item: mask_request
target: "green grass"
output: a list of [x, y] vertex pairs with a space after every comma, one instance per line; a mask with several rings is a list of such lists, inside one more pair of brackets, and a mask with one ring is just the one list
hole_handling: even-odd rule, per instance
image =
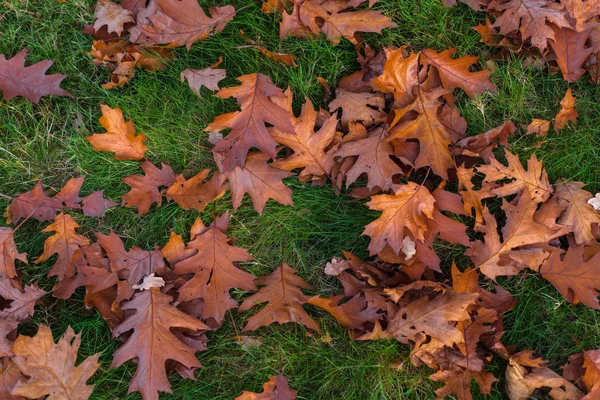
[[[62, 86], [73, 93], [73, 98], [46, 97], [36, 106], [21, 98], [0, 102], [0, 209], [8, 206], [10, 197], [31, 189], [39, 178], [52, 190], [58, 190], [70, 177], [85, 175], [84, 195], [103, 188], [107, 197], [116, 201], [129, 189], [120, 178], [141, 172], [136, 162], [113, 160], [111, 154], [94, 152], [84, 136], [99, 131], [100, 102], [120, 108], [148, 138], [148, 159], [154, 163], [165, 162], [189, 177], [205, 167], [214, 168], [204, 128], [216, 115], [236, 109], [235, 101], [218, 99], [206, 90], [199, 99], [180, 81], [179, 74], [184, 68], [205, 68], [223, 56], [228, 77], [221, 85], [235, 85], [235, 76], [260, 71], [271, 76], [280, 87], [291, 86], [298, 106], [305, 96], [322, 106], [323, 96], [317, 75], [333, 84], [358, 68], [353, 47], [347, 40], [335, 47], [325, 40], [278, 39], [279, 16], [262, 14], [256, 2], [238, 0], [231, 2], [237, 9], [245, 7], [222, 33], [194, 45], [190, 52], [177, 48], [177, 56], [166, 71], [152, 73], [141, 71], [125, 87], [106, 92], [99, 86], [108, 80], [109, 72], [93, 66], [88, 55], [92, 38], [78, 32], [92, 19], [93, 0], [70, 0], [63, 4], [54, 1], [0, 0], [0, 52], [11, 58], [24, 47], [29, 47], [28, 64], [51, 58], [56, 61], [50, 71], [68, 74]], [[261, 347], [243, 351], [235, 339], [249, 314], [230, 313], [223, 327], [210, 335], [209, 350], [197, 355], [205, 367], [197, 372], [196, 382], [172, 377], [174, 394], [164, 399], [231, 399], [245, 390], [258, 391], [270, 375], [280, 372], [289, 378], [290, 384], [305, 399], [431, 399], [437, 384], [428, 380], [430, 370], [411, 366], [408, 348], [393, 341], [355, 342], [326, 313], [310, 308], [324, 329], [324, 335], [310, 335], [299, 325], [263, 327], [251, 335], [263, 341]], [[257, 259], [245, 266], [256, 275], [270, 271], [284, 259], [323, 294], [339, 291], [338, 284], [321, 273], [326, 261], [346, 250], [365, 257], [368, 240], [360, 235], [364, 226], [376, 217], [359, 202], [344, 196], [336, 197], [330, 188], [300, 184], [292, 177], [285, 181], [293, 190], [294, 208], [269, 202], [262, 217], [253, 211], [249, 199], [234, 213], [227, 195], [200, 215], [206, 222], [228, 209], [231, 213], [230, 234]], [[562, 177], [587, 182], [589, 191], [600, 191], [600, 89], [584, 79], [572, 85], [581, 117], [558, 134], [551, 132], [538, 149], [535, 138], [525, 136], [522, 127], [535, 118], [553, 119], [568, 85], [560, 76], [528, 67], [518, 58], [495, 62], [498, 71], [491, 77], [500, 89], [497, 95], [486, 94], [475, 100], [460, 98], [459, 105], [473, 136], [512, 119], [519, 128], [510, 148], [525, 160], [535, 151], [552, 180]], [[554, 289], [536, 275], [523, 275], [499, 282], [520, 299], [516, 307], [505, 316], [505, 343], [544, 354], [555, 368], [565, 362], [569, 354], [600, 346], [600, 330], [594, 310], [566, 303]], [[409, 45], [412, 49], [457, 47], [459, 55], [475, 54], [489, 61], [491, 53], [471, 28], [486, 18], [463, 5], [446, 10], [439, 0], [383, 0], [375, 6], [393, 18], [399, 27], [366, 38], [373, 47]], [[69, 324], [82, 335], [81, 357], [101, 352], [101, 366], [94, 378], [94, 399], [140, 399], [139, 393], [127, 395], [127, 386], [135, 369], [130, 363], [117, 369], [108, 369], [118, 343], [111, 339], [108, 327], [96, 312], [85, 310], [80, 292], [66, 302], [46, 295], [32, 320], [20, 328], [21, 333], [34, 334], [38, 323], [49, 324], [55, 335], [61, 335]], [[93, 232], [117, 231], [127, 244], [149, 249], [166, 243], [171, 230], [186, 235], [197, 214], [169, 203], [138, 217], [132, 209], [115, 207], [103, 219], [74, 215], [84, 234], [94, 240]], [[256, 50], [233, 48], [245, 43], [238, 33], [240, 29], [271, 50], [296, 54], [299, 68], [285, 67], [261, 58]], [[46, 235], [40, 232], [44, 224], [28, 220], [15, 236], [20, 250], [28, 253], [31, 261], [41, 253]], [[37, 282], [47, 291], [56, 283], [45, 276], [52, 262], [21, 267], [26, 282]], [[490, 368], [500, 379], [488, 399], [503, 399], [503, 361], [495, 361]], [[440, 245], [444, 271], [449, 275], [449, 265], [459, 250]], [[401, 371], [392, 367], [398, 362], [404, 363]], [[326, 333], [332, 337], [330, 342], [322, 340]]]

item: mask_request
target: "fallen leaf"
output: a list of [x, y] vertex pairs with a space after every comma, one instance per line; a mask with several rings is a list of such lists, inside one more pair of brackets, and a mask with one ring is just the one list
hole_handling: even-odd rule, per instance
[[193, 177], [186, 180], [183, 175], [178, 175], [170, 188], [166, 191], [167, 199], [172, 200], [185, 210], [194, 209], [198, 211], [203, 211], [207, 204], [223, 196], [225, 192], [225, 188], [221, 185], [221, 179], [218, 173], [214, 173], [210, 180], [204, 182], [211, 170], [205, 169]]
[[574, 109], [576, 98], [572, 94], [570, 87], [566, 93], [564, 98], [560, 101], [561, 108], [554, 120], [554, 128], [556, 133], [566, 125], [568, 121], [576, 122], [578, 116], [578, 112]]
[[120, 108], [113, 109], [106, 105], [101, 104], [102, 116], [99, 120], [100, 124], [108, 131], [106, 133], [94, 134], [85, 138], [92, 144], [94, 150], [99, 151], [115, 152], [114, 158], [118, 160], [139, 160], [144, 158], [147, 148], [145, 144], [146, 136], [142, 132], [137, 136], [133, 121], [124, 121], [122, 112]]
[[7, 278], [12, 279], [17, 277], [17, 271], [15, 267], [15, 261], [18, 260], [26, 264], [27, 264], [27, 254], [18, 252], [14, 238], [14, 230], [7, 227], [0, 227], [0, 278]]
[[94, 28], [97, 32], [101, 27], [106, 26], [108, 33], [115, 33], [119, 36], [121, 36], [125, 24], [134, 22], [134, 18], [132, 16], [132, 12], [109, 0], [98, 0], [96, 8]]
[[75, 366], [81, 339], [79, 335], [75, 335], [69, 326], [57, 344], [54, 343], [51, 330], [46, 326], [40, 325], [37, 333], [34, 337], [19, 336], [12, 347], [15, 354], [12, 358], [17, 366], [28, 379], [19, 381], [12, 390], [12, 394], [34, 399], [46, 396], [48, 400], [62, 400], [66, 399], [83, 400], [88, 399], [92, 392], [93, 386], [85, 384], [99, 367], [98, 360], [100, 353], [87, 358], [77, 366]]
[[555, 184], [556, 196], [560, 205], [566, 206], [565, 210], [558, 220], [559, 224], [564, 226], [574, 233], [575, 241], [578, 244], [582, 244], [589, 243], [595, 240], [594, 226], [600, 225], [600, 216], [588, 202], [594, 196], [590, 193], [582, 188], [586, 185], [580, 182], [568, 181], [564, 179], [558, 179]]
[[162, 197], [167, 188], [171, 187], [176, 179], [176, 175], [168, 164], [161, 163], [160, 169], [149, 161], [143, 161], [139, 164], [146, 175], [133, 175], [122, 178], [123, 182], [130, 186], [131, 190], [122, 197], [123, 205], [130, 207], [137, 207], [139, 215], [146, 213], [154, 202], [159, 206], [162, 204]]
[[51, 95], [64, 96], [73, 97], [70, 93], [59, 86], [61, 82], [67, 75], [60, 74], [44, 75], [53, 63], [53, 61], [45, 60], [28, 67], [24, 65], [28, 49], [23, 49], [17, 55], [12, 58], [7, 60], [3, 54], [0, 54], [0, 74], [3, 78], [0, 82], [0, 89], [5, 100], [8, 101], [17, 96], [21, 96], [38, 105], [41, 96]]
[[226, 69], [217, 69], [216, 65], [220, 64], [221, 58], [219, 62], [212, 66], [200, 70], [194, 69], [186, 69], [181, 72], [180, 77], [182, 83], [186, 79], [187, 79], [189, 87], [196, 95], [200, 97], [200, 89], [202, 86], [212, 91], [219, 90], [219, 86], [218, 85], [221, 80], [225, 79], [226, 75]]
[[245, 391], [239, 396], [234, 399], [237, 400], [295, 400], [297, 397], [297, 391], [291, 389], [288, 384], [288, 380], [281, 375], [277, 375], [270, 377], [269, 381], [263, 384], [263, 393], [257, 393]]

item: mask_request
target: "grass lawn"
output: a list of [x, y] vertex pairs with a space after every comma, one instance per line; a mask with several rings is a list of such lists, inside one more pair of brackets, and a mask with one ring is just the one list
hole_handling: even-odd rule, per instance
[[[323, 105], [323, 91], [316, 77], [321, 76], [332, 84], [359, 68], [353, 46], [346, 40], [334, 47], [327, 40], [279, 39], [279, 16], [260, 14], [260, 3], [247, 0], [216, 0], [218, 5], [231, 4], [241, 10], [223, 32], [193, 46], [190, 52], [180, 47], [166, 71], [152, 72], [139, 71], [128, 85], [107, 92], [99, 86], [109, 80], [109, 72], [90, 63], [91, 37], [80, 33], [84, 25], [93, 21], [93, 0], [42, 1], [0, 0], [0, 54], [12, 57], [25, 47], [29, 48], [28, 65], [46, 59], [56, 60], [49, 72], [69, 75], [62, 85], [74, 98], [44, 97], [38, 106], [18, 97], [9, 102], [0, 100], [0, 210], [8, 206], [11, 197], [29, 190], [42, 178], [45, 186], [58, 191], [70, 177], [86, 175], [82, 195], [104, 189], [107, 198], [117, 201], [129, 189], [120, 178], [142, 172], [137, 162], [112, 160], [112, 154], [93, 151], [85, 136], [101, 131], [99, 102], [122, 109], [126, 119], [132, 119], [138, 131], [148, 135], [148, 159], [156, 164], [164, 162], [188, 177], [214, 165], [204, 128], [216, 115], [237, 109], [234, 99], [220, 100], [206, 90], [200, 99], [178, 78], [183, 68], [205, 68], [223, 57], [228, 78], [220, 85], [233, 86], [237, 76], [258, 71], [269, 75], [280, 88], [290, 85], [298, 103], [306, 96], [317, 105]], [[165, 399], [232, 399], [244, 390], [258, 391], [271, 374], [282, 373], [303, 399], [432, 399], [438, 385], [427, 378], [431, 371], [411, 365], [408, 348], [394, 341], [355, 342], [328, 314], [311, 307], [310, 312], [323, 327], [322, 335], [309, 335], [301, 325], [290, 324], [259, 329], [250, 335], [262, 341], [261, 347], [243, 350], [235, 339], [249, 314], [231, 312], [222, 328], [209, 334], [209, 350], [197, 355], [205, 367], [196, 372], [197, 381], [185, 380], [172, 376], [174, 394], [160, 396]], [[366, 258], [368, 239], [360, 236], [364, 226], [377, 217], [359, 202], [343, 195], [336, 196], [330, 187], [312, 187], [291, 177], [285, 181], [293, 190], [294, 208], [270, 201], [261, 217], [254, 211], [248, 197], [235, 213], [228, 194], [199, 215], [207, 222], [228, 209], [231, 214], [229, 235], [257, 259], [245, 267], [257, 276], [273, 270], [284, 259], [323, 295], [340, 291], [337, 282], [322, 273], [325, 263], [344, 249]], [[533, 68], [517, 58], [497, 62], [492, 78], [500, 93], [484, 95], [475, 100], [459, 96], [459, 106], [469, 125], [469, 135], [479, 134], [510, 119], [519, 127], [510, 147], [524, 161], [535, 151], [553, 181], [561, 177], [585, 182], [594, 194], [600, 189], [600, 86], [592, 86], [585, 77], [571, 85], [580, 119], [556, 134], [552, 131], [538, 149], [534, 137], [524, 136], [524, 128], [534, 118], [553, 119], [568, 85], [561, 76]], [[502, 342], [541, 353], [555, 369], [565, 363], [569, 354], [600, 347], [599, 314], [586, 306], [567, 304], [551, 285], [534, 275], [523, 274], [510, 279], [499, 279], [500, 284], [520, 299], [517, 306], [505, 316], [506, 331]], [[490, 50], [471, 27], [485, 21], [485, 16], [462, 5], [447, 10], [440, 0], [381, 0], [376, 6], [399, 25], [379, 35], [366, 35], [372, 47], [408, 45], [415, 49], [456, 47], [459, 55], [480, 55], [484, 61], [491, 59]], [[37, 324], [48, 324], [57, 338], [69, 325], [82, 334], [81, 357], [101, 352], [101, 367], [93, 378], [95, 399], [140, 399], [139, 393], [126, 394], [135, 367], [131, 363], [109, 370], [112, 354], [120, 344], [111, 339], [109, 328], [97, 312], [84, 309], [82, 289], [68, 302], [46, 295], [31, 321], [20, 327], [20, 333], [35, 334]], [[103, 219], [74, 214], [83, 234], [93, 240], [93, 232], [117, 232], [127, 245], [148, 249], [165, 244], [172, 230], [186, 236], [198, 212], [183, 210], [171, 202], [138, 217], [133, 208], [111, 208]], [[47, 235], [40, 232], [45, 225], [29, 219], [15, 236], [19, 250], [28, 253], [30, 262], [40, 255]], [[235, 49], [244, 43], [239, 30], [271, 50], [297, 55], [299, 67], [287, 67], [262, 58], [255, 49]], [[49, 291], [55, 282], [45, 278], [53, 260], [39, 265], [20, 266], [26, 283], [36, 282]], [[488, 399], [503, 399], [503, 360], [490, 367], [499, 380]], [[438, 248], [445, 272], [449, 279], [451, 262], [460, 252], [449, 247]], [[455, 260], [463, 269], [468, 264], [460, 257]], [[216, 3], [202, 0], [207, 7]], [[474, 398], [483, 398], [475, 389]], [[244, 293], [233, 293], [238, 300]]]

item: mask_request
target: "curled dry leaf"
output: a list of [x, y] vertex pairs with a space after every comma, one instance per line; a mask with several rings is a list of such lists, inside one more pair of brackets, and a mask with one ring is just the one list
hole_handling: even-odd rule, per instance
[[67, 96], [71, 97], [70, 93], [60, 87], [60, 83], [67, 75], [59, 74], [46, 75], [45, 73], [54, 62], [47, 59], [25, 68], [25, 59], [27, 55], [27, 49], [23, 49], [17, 55], [12, 58], [7, 60], [3, 54], [0, 54], [0, 75], [4, 78], [0, 80], [0, 88], [4, 99], [8, 101], [17, 96], [21, 96], [34, 103], [38, 104], [41, 97], [48, 95]]
[[122, 112], [120, 108], [113, 109], [106, 105], [101, 104], [102, 116], [99, 120], [100, 124], [106, 129], [107, 133], [94, 134], [85, 138], [92, 144], [94, 150], [99, 151], [115, 152], [114, 158], [118, 160], [139, 160], [144, 158], [147, 147], [144, 143], [147, 137], [142, 132], [137, 136], [133, 121], [125, 121]]
[[27, 264], [27, 254], [18, 252], [14, 238], [14, 230], [7, 227], [0, 227], [0, 279], [5, 278], [13, 279], [17, 277], [17, 271], [15, 267], [15, 261], [18, 260], [26, 264]]
[[554, 120], [554, 128], [556, 133], [566, 125], [568, 121], [576, 122], [578, 116], [578, 112], [574, 109], [576, 98], [572, 94], [571, 88], [569, 88], [560, 103], [561, 104], [561, 108]]
[[269, 381], [263, 384], [263, 393], [257, 393], [245, 391], [239, 396], [234, 399], [237, 400], [295, 400], [297, 397], [297, 391], [291, 389], [288, 384], [288, 380], [281, 375], [277, 375], [270, 377]]
[[81, 339], [69, 326], [56, 345], [49, 327], [41, 325], [35, 337], [19, 336], [13, 346], [14, 355], [12, 359], [23, 374], [27, 376], [27, 380], [21, 380], [13, 387], [12, 394], [34, 399], [46, 396], [47, 400], [62, 400], [66, 399], [85, 400], [89, 398], [94, 387], [85, 383], [92, 376], [99, 367], [98, 360], [100, 353], [87, 358], [76, 367], [76, 363]]
[[534, 118], [531, 123], [527, 127], [527, 134], [534, 134], [538, 137], [545, 137], [550, 129], [550, 125], [551, 121], [540, 119], [536, 119]]
[[165, 285], [165, 281], [160, 277], [154, 275], [156, 274], [151, 274], [143, 279], [142, 283], [138, 285], [133, 285], [131, 289], [143, 291], [145, 290], [149, 290], [154, 287], [155, 287], [159, 288], [164, 286]]
[[255, 330], [262, 326], [268, 326], [275, 322], [281, 324], [291, 322], [301, 323], [309, 329], [320, 332], [320, 326], [306, 313], [302, 305], [308, 302], [310, 297], [304, 294], [300, 289], [311, 289], [312, 287], [300, 277], [296, 275], [297, 271], [284, 262], [269, 275], [260, 277], [255, 280], [256, 286], [264, 286], [259, 291], [248, 298], [241, 305], [238, 311], [247, 311], [259, 303], [268, 302], [265, 307], [248, 319], [247, 323], [243, 330], [245, 332]]

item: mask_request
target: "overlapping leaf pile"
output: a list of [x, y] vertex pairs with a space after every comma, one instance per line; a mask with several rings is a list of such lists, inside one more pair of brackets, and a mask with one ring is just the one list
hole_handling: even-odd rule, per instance
[[235, 10], [231, 5], [212, 8], [208, 16], [195, 0], [125, 0], [118, 4], [108, 0], [98, 0], [95, 10], [96, 22], [86, 27], [83, 32], [96, 36], [99, 40], [95, 40], [90, 51], [94, 63], [105, 67], [112, 71], [110, 82], [102, 85], [106, 90], [122, 86], [134, 76], [136, 68], [142, 68], [148, 71], [165, 70], [167, 62], [175, 55], [167, 47], [187, 46], [188, 51], [194, 43], [206, 38], [213, 33], [221, 32], [229, 21], [235, 16]]
[[[581, 78], [587, 71], [591, 80], [596, 83], [600, 83], [600, 71], [598, 62], [600, 58], [600, 2], [595, 0], [459, 0], [478, 11], [485, 11], [496, 20], [492, 24], [488, 17], [486, 24], [474, 27], [482, 36], [482, 42], [501, 49], [500, 56], [507, 51], [528, 54], [531, 63], [540, 67], [548, 66], [551, 71], [559, 69], [567, 82], [574, 82]], [[457, 0], [443, 0], [447, 6], [455, 5]]]
[[[137, 367], [129, 391], [139, 391], [145, 399], [158, 399], [158, 392], [171, 392], [168, 376], [174, 370], [185, 378], [194, 378], [194, 370], [202, 366], [195, 354], [207, 348], [207, 332], [220, 328], [229, 310], [254, 311], [243, 327], [245, 333], [276, 323], [296, 322], [315, 332], [322, 330], [304, 305], [325, 309], [358, 340], [395, 340], [412, 347], [411, 362], [434, 369], [431, 379], [444, 383], [436, 394], [470, 400], [472, 379], [486, 395], [497, 378], [485, 368], [494, 356], [507, 359], [506, 390], [510, 399], [524, 399], [543, 387], [556, 399], [596, 398], [599, 388], [597, 349], [574, 355], [559, 376], [528, 350], [519, 352], [501, 342], [504, 315], [518, 300], [496, 283], [497, 277], [514, 276], [527, 269], [550, 282], [566, 301], [600, 309], [600, 257], [598, 197], [585, 190], [583, 183], [560, 179], [552, 184], [535, 154], [524, 164], [506, 148], [517, 127], [510, 121], [481, 135], [467, 136], [467, 124], [455, 103], [458, 90], [471, 98], [497, 90], [474, 56], [455, 57], [456, 49], [412, 51], [405, 47], [374, 50], [363, 44], [358, 46], [360, 70], [339, 80], [327, 110], [318, 109], [306, 98], [298, 115], [293, 111], [293, 91], [280, 89], [268, 76], [258, 72], [237, 77], [241, 85], [219, 89], [217, 97], [236, 99], [240, 110], [220, 115], [205, 128], [214, 146], [215, 173], [207, 168], [188, 180], [163, 163], [160, 168], [147, 159], [139, 163], [144, 173], [122, 179], [132, 189], [122, 196], [123, 204], [144, 214], [166, 197], [184, 209], [202, 210], [229, 190], [236, 210], [248, 193], [255, 210], [261, 214], [270, 199], [292, 206], [292, 192], [282, 181], [297, 171], [299, 181], [332, 185], [332, 190], [361, 199], [371, 197], [364, 206], [381, 213], [362, 233], [370, 238], [369, 253], [375, 260], [366, 262], [349, 253], [328, 263], [324, 272], [339, 279], [344, 292], [327, 298], [303, 292], [313, 288], [286, 262], [258, 279], [242, 266], [254, 258], [227, 235], [229, 214], [216, 217], [208, 227], [198, 218], [190, 230], [189, 241], [174, 232], [164, 246], [146, 250], [134, 246], [128, 249], [116, 233], [95, 233], [95, 242], [80, 233], [75, 217], [64, 212], [79, 210], [86, 216], [98, 217], [115, 204], [98, 192], [80, 198], [84, 177], [71, 179], [54, 197], [45, 194], [41, 181], [32, 190], [14, 198], [6, 213], [8, 224], [27, 220], [52, 221], [42, 232], [50, 234], [35, 264], [55, 259], [47, 275], [58, 280], [51, 292], [63, 300], [84, 289], [86, 307], [95, 308], [109, 324], [114, 338], [124, 342], [114, 355], [112, 368], [133, 360]], [[48, 328], [41, 326], [35, 338], [17, 337], [17, 326], [33, 314], [35, 303], [47, 293], [33, 285], [23, 286], [15, 262], [27, 263], [26, 255], [18, 252], [13, 236], [17, 228], [0, 227], [0, 395], [9, 398], [89, 398], [92, 388], [85, 383], [98, 367], [96, 355], [74, 367], [79, 341], [70, 328], [56, 345]], [[195, 0], [98, 1], [95, 24], [86, 30], [106, 39], [129, 33], [128, 41], [96, 41], [97, 62], [115, 64], [114, 81], [106, 87], [120, 86], [131, 78], [134, 66], [161, 67], [159, 62], [142, 54], [142, 50], [165, 51], [160, 45], [189, 47], [213, 32], [220, 32], [235, 13], [232, 6], [215, 8], [208, 17]], [[495, 23], [479, 29], [491, 44], [502, 33], [504, 46], [554, 51], [554, 58], [568, 81], [579, 79], [585, 66], [592, 72], [598, 9], [596, 0], [565, 0], [561, 3], [543, 0], [468, 0], [470, 7], [495, 13]], [[262, 11], [282, 10], [281, 36], [316, 37], [324, 33], [333, 44], [344, 38], [358, 45], [358, 32], [378, 32], [395, 24], [376, 10], [359, 8], [365, 1], [310, 0], [287, 2], [267, 1]], [[107, 131], [87, 137], [94, 150], [113, 152], [115, 159], [140, 161], [146, 157], [146, 135], [136, 131], [133, 121], [125, 121], [122, 110], [102, 105], [100, 123]], [[43, 94], [69, 94], [57, 87], [63, 76], [46, 76], [47, 62], [23, 68], [24, 52], [0, 66], [17, 76], [42, 82], [31, 92], [0, 83], [5, 99], [20, 95], [36, 103]], [[202, 86], [215, 91], [226, 72], [213, 66], [203, 70], [185, 70], [182, 75], [197, 94]], [[281, 374], [264, 384], [263, 394], [244, 392], [239, 398], [296, 398]], [[442, 269], [441, 242], [464, 247], [467, 265], [452, 265], [451, 278]], [[556, 132], [578, 116], [570, 88], [553, 123]], [[585, 56], [565, 63], [558, 42], [579, 40]], [[526, 132], [545, 137], [551, 122], [534, 119]], [[233, 290], [254, 291], [239, 304], [229, 293]], [[487, 290], [480, 285], [480, 279], [492, 280]], [[35, 360], [45, 357], [54, 361], [38, 364]]]

